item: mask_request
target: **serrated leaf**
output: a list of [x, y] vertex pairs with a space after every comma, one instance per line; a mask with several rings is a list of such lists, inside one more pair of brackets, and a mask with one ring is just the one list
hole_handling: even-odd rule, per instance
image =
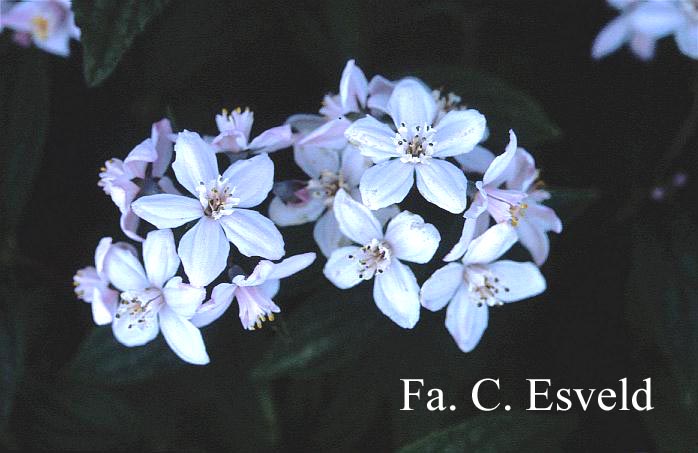
[[171, 0], [150, 0], [145, 2], [137, 0], [74, 0], [72, 4], [77, 26], [81, 29], [81, 40], [84, 50], [84, 75], [89, 85], [93, 87], [102, 84], [116, 68], [123, 55], [131, 46], [138, 35], [143, 32], [149, 23], [166, 8]]
[[412, 74], [424, 79], [431, 87], [442, 87], [448, 92], [453, 92], [461, 97], [463, 102], [470, 108], [475, 108], [486, 116], [495, 141], [501, 142], [511, 128], [517, 133], [520, 142], [525, 146], [534, 146], [559, 138], [561, 134], [559, 127], [550, 119], [539, 102], [529, 95], [499, 77], [463, 67], [446, 65], [421, 69]]
[[562, 414], [546, 415], [510, 412], [478, 415], [446, 430], [435, 432], [422, 439], [401, 448], [400, 453], [457, 452], [508, 452], [531, 451], [563, 451], [562, 443], [566, 436], [575, 428], [576, 422], [571, 416]]
[[63, 371], [63, 376], [73, 380], [106, 387], [124, 386], [141, 382], [154, 378], [161, 374], [172, 372], [185, 365], [169, 348], [161, 337], [159, 337], [143, 346], [129, 348], [118, 343], [114, 337], [110, 326], [95, 327], [82, 343], [76, 355]]

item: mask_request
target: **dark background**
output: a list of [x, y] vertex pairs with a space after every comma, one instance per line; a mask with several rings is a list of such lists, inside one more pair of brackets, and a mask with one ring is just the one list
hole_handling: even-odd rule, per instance
[[[641, 451], [695, 449], [698, 315], [698, 242], [695, 195], [696, 139], [680, 139], [678, 159], [662, 160], [691, 108], [696, 64], [678, 52], [671, 38], [660, 41], [654, 61], [642, 63], [625, 49], [597, 63], [589, 57], [593, 37], [616, 13], [601, 1], [478, 1], [464, 2], [171, 2], [146, 26], [110, 76], [100, 87], [88, 88], [83, 75], [81, 46], [75, 42], [68, 60], [13, 46], [6, 31], [0, 45], [3, 136], [12, 136], [14, 127], [25, 127], [30, 141], [45, 133], [44, 146], [2, 170], [6, 197], [13, 187], [26, 200], [3, 242], [3, 316], [0, 334], [3, 445], [24, 448], [89, 449], [117, 448], [205, 450], [397, 448], [457, 424], [456, 444], [487, 448]], [[102, 236], [124, 239], [118, 228], [118, 210], [96, 185], [99, 166], [111, 156], [122, 158], [149, 134], [150, 124], [168, 115], [178, 128], [215, 134], [213, 116], [223, 107], [248, 106], [255, 111], [255, 133], [283, 122], [292, 113], [317, 111], [323, 94], [335, 91], [345, 60], [353, 57], [368, 76], [422, 74], [433, 87], [452, 82], [456, 92], [461, 71], [490, 74], [495, 92], [501, 79], [535, 99], [562, 134], [538, 140], [521, 117], [492, 131], [492, 149], [499, 153], [508, 126], [535, 156], [550, 187], [576, 188], [558, 205], [566, 230], [552, 241], [552, 254], [542, 269], [550, 286], [544, 296], [491, 311], [490, 326], [474, 352], [461, 354], [443, 325], [444, 314], [424, 311], [414, 331], [401, 330], [377, 311], [366, 286], [349, 296], [317, 278], [323, 262], [285, 283], [277, 301], [283, 310], [279, 320], [258, 332], [242, 331], [234, 308], [203, 333], [213, 362], [203, 369], [181, 364], [160, 338], [144, 348], [127, 349], [115, 343], [108, 328], [93, 328], [89, 307], [74, 297], [70, 281], [76, 269], [92, 264], [94, 248]], [[501, 400], [520, 410], [527, 404], [527, 378], [550, 378], [555, 387], [619, 388], [618, 379], [628, 376], [632, 389], [651, 376], [655, 410], [649, 413], [590, 410], [539, 414], [520, 411], [481, 414], [468, 403], [472, 383], [488, 376], [502, 380]], [[424, 378], [428, 387], [441, 387], [457, 412], [402, 412], [402, 378]], [[649, 200], [649, 190], [680, 170], [689, 174], [688, 186], [672, 190], [663, 202]], [[289, 253], [310, 250], [310, 226], [283, 230]], [[275, 154], [277, 180], [301, 176], [288, 151]], [[46, 83], [49, 103], [38, 88], [16, 101], [17, 90]], [[460, 225], [455, 225], [439, 255], [455, 241]], [[13, 217], [13, 203], [6, 200], [3, 217]], [[45, 131], [32, 124], [43, 115], [47, 117]], [[459, 91], [467, 104], [470, 93]]]

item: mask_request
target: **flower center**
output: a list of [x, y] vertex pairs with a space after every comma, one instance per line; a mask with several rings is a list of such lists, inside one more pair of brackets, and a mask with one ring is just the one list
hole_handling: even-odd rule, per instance
[[376, 273], [381, 274], [389, 267], [391, 260], [391, 250], [387, 242], [376, 239], [372, 239], [369, 243], [363, 246], [357, 256], [352, 255], [348, 255], [348, 259], [352, 260], [356, 259], [359, 267], [359, 277], [365, 280], [370, 280]]
[[240, 198], [232, 196], [236, 187], [230, 188], [228, 179], [224, 179], [219, 174], [218, 178], [205, 185], [202, 181], [197, 188], [200, 201], [204, 210], [205, 215], [216, 220], [224, 216], [229, 215], [234, 211], [233, 208], [239, 204]]
[[119, 306], [115, 318], [120, 319], [125, 316], [129, 321], [128, 328], [130, 329], [136, 326], [142, 329], [150, 327], [156, 315], [160, 308], [164, 303], [161, 290], [154, 288], [150, 288], [140, 291], [126, 291], [121, 293]]
[[405, 123], [401, 123], [393, 140], [396, 147], [397, 153], [401, 155], [400, 160], [405, 163], [423, 163], [432, 157], [435, 144], [433, 140], [435, 129], [430, 125], [422, 125], [415, 126], [410, 130]]
[[504, 305], [499, 296], [500, 292], [510, 292], [509, 288], [501, 284], [499, 278], [494, 275], [485, 265], [470, 265], [465, 268], [463, 277], [478, 307], [486, 305], [491, 307], [495, 306]]
[[341, 171], [338, 172], [322, 171], [318, 179], [313, 179], [308, 182], [307, 190], [310, 195], [314, 197], [324, 199], [325, 203], [328, 207], [332, 205], [334, 197], [339, 189], [350, 190]]
[[41, 40], [45, 40], [48, 38], [48, 34], [49, 22], [45, 17], [41, 16], [35, 16], [31, 19], [31, 23], [33, 28], [33, 34], [37, 39]]

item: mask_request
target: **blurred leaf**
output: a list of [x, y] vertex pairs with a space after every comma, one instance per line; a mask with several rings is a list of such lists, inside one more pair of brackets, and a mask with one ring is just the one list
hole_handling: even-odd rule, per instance
[[576, 422], [571, 416], [562, 414], [546, 415], [510, 412], [478, 415], [448, 429], [433, 433], [420, 440], [403, 447], [400, 452], [404, 453], [417, 452], [421, 453], [434, 452], [508, 452], [531, 451], [539, 452], [562, 451], [562, 443], [566, 436], [575, 430]]
[[65, 377], [78, 381], [106, 387], [121, 386], [138, 383], [175, 370], [185, 365], [169, 348], [163, 339], [159, 337], [143, 346], [129, 348], [119, 344], [114, 337], [110, 326], [96, 327], [82, 343], [76, 355], [63, 371]]
[[49, 69], [47, 55], [34, 49], [15, 49], [17, 53], [14, 59], [16, 64], [3, 64], [0, 68], [0, 104], [3, 108], [0, 124], [0, 130], [4, 131], [0, 140], [0, 147], [3, 151], [0, 155], [0, 208], [1, 214], [0, 235], [4, 240], [0, 247], [0, 265], [10, 257], [1, 254], [12, 252], [15, 246], [15, 233], [25, 206], [32, 190], [32, 184], [41, 162], [49, 118]]
[[130, 48], [138, 34], [144, 31], [147, 25], [169, 5], [170, 0], [151, 0], [146, 2], [135, 0], [74, 0], [72, 6], [75, 13], [76, 23], [81, 30], [81, 40], [84, 50], [84, 74], [89, 86], [98, 86], [114, 71], [125, 52]]
[[562, 132], [548, 116], [540, 104], [533, 97], [495, 76], [458, 66], [444, 65], [417, 70], [413, 75], [423, 78], [431, 87], [442, 87], [447, 92], [453, 92], [461, 97], [463, 102], [470, 108], [475, 108], [485, 115], [493, 134], [493, 138], [498, 144], [506, 137], [508, 129], [513, 129], [517, 134], [520, 142], [526, 146], [535, 146], [559, 138]]
[[574, 220], [578, 217], [599, 198], [599, 192], [595, 189], [589, 189], [565, 188], [556, 187], [552, 188], [545, 188], [551, 195], [550, 199], [545, 201], [544, 204], [554, 209], [562, 221], [564, 225]]
[[670, 218], [661, 215], [633, 223], [633, 263], [628, 282], [628, 291], [631, 297], [628, 306], [628, 319], [640, 338], [640, 357], [654, 357], [651, 364], [645, 363], [640, 364], [652, 372], [653, 383], [664, 395], [655, 405], [655, 410], [643, 413], [657, 441], [660, 450], [673, 451], [687, 451], [698, 445], [695, 427], [698, 422], [698, 319], [698, 228], [686, 213], [680, 211]]
[[367, 346], [368, 342], [376, 338], [371, 333], [376, 324], [377, 314], [371, 297], [367, 297], [362, 289], [366, 289], [369, 285], [362, 285], [366, 288], [355, 289], [340, 300], [334, 296], [337, 290], [333, 288], [316, 292], [288, 317], [280, 320], [284, 329], [275, 338], [270, 348], [252, 373], [253, 380], [269, 380], [289, 375], [296, 376], [316, 376], [338, 368], [362, 353]]

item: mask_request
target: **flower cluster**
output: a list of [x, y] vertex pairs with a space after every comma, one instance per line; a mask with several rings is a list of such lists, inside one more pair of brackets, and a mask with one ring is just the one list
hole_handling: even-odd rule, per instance
[[[434, 312], [448, 305], [445, 325], [463, 351], [473, 350], [487, 325], [489, 308], [531, 297], [544, 291], [547, 283], [538, 268], [549, 255], [548, 231], [561, 232], [562, 224], [552, 209], [541, 204], [551, 195], [543, 189], [532, 155], [519, 146], [512, 130], [504, 153], [496, 156], [480, 144], [488, 135], [485, 115], [462, 105], [459, 95], [432, 90], [415, 77], [392, 81], [378, 75], [369, 80], [352, 59], [343, 70], [337, 95], [326, 95], [318, 115], [299, 114], [251, 139], [253, 112], [246, 110], [225, 111], [214, 118], [220, 135], [209, 137], [185, 130], [174, 134], [168, 119], [154, 123], [150, 138], [137, 145], [124, 160], [110, 159], [101, 170], [99, 183], [121, 212], [120, 226], [126, 236], [141, 243], [142, 265], [134, 246], [104, 237], [96, 249], [94, 266], [82, 269], [73, 277], [77, 296], [91, 305], [96, 324], [111, 324], [117, 340], [127, 346], [139, 346], [155, 338], [160, 330], [173, 351], [190, 363], [203, 364], [209, 361], [199, 328], [218, 319], [236, 299], [243, 328], [253, 330], [282, 310], [273, 300], [280, 280], [307, 267], [316, 259], [312, 252], [284, 258], [286, 245], [278, 227], [314, 223], [313, 238], [326, 259], [323, 275], [339, 289], [348, 289], [373, 279], [373, 298], [379, 310], [402, 328], [413, 328], [419, 320], [422, 306]], [[442, 260], [448, 262], [420, 285], [408, 263], [432, 263], [443, 238], [436, 227], [421, 215], [397, 205], [422, 198], [458, 221], [464, 216], [462, 236]], [[307, 179], [274, 182], [274, 163], [268, 154], [291, 147], [296, 164], [307, 174]], [[524, 263], [498, 259], [519, 241], [530, 253], [533, 261]], [[230, 242], [241, 255], [259, 260], [248, 274], [230, 249]], [[273, 192], [267, 217], [255, 209]]]
[[595, 39], [592, 50], [593, 57], [598, 59], [614, 52], [627, 43], [635, 55], [644, 60], [653, 58], [657, 40], [667, 36], [673, 35], [679, 50], [685, 55], [694, 59], [698, 59], [698, 1], [694, 0], [607, 0], [609, 4], [620, 12], [619, 16], [606, 25]]

